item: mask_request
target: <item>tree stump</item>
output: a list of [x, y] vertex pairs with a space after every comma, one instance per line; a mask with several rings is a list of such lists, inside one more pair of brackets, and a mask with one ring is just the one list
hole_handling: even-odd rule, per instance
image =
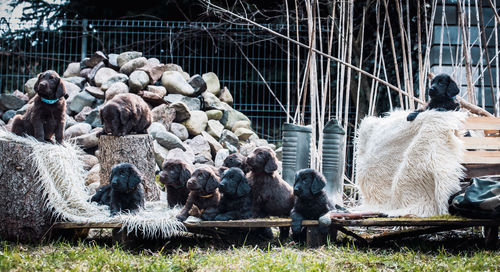
[[0, 198], [3, 204], [0, 210], [0, 239], [24, 242], [30, 241], [35, 242], [39, 241], [50, 228], [52, 221], [50, 212], [45, 208], [44, 203], [45, 199], [42, 194], [41, 189], [36, 181], [37, 177], [36, 170], [29, 156], [33, 152], [29, 146], [18, 143], [0, 140]]
[[113, 166], [119, 163], [130, 163], [135, 165], [141, 172], [143, 176], [143, 185], [144, 187], [146, 200], [150, 201], [159, 200], [160, 196], [160, 189], [155, 181], [155, 174], [156, 166], [152, 144], [153, 140], [149, 135], [145, 134], [137, 134], [139, 135], [115, 136], [102, 135], [99, 139], [98, 152], [97, 156], [100, 163], [100, 176], [101, 186], [108, 184], [109, 177]]

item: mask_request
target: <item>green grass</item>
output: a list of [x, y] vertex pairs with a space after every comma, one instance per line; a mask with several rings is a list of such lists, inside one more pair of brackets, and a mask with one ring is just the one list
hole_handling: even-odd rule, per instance
[[353, 244], [331, 245], [317, 249], [308, 249], [292, 245], [282, 246], [276, 245], [260, 246], [242, 246], [238, 247], [228, 246], [211, 246], [205, 242], [202, 246], [187, 247], [167, 245], [151, 249], [141, 249], [127, 250], [117, 245], [112, 246], [101, 242], [88, 241], [79, 243], [56, 242], [39, 245], [31, 245], [0, 242], [0, 271], [145, 271], [338, 271], [496, 271], [500, 270], [500, 251], [489, 251], [478, 248], [469, 248], [465, 250], [448, 249], [444, 246], [414, 245], [402, 246], [394, 244], [384, 248], [357, 248]]

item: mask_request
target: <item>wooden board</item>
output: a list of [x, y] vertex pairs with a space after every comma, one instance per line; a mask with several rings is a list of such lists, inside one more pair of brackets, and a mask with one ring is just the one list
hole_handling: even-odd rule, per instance
[[500, 164], [500, 151], [490, 151], [478, 150], [476, 151], [465, 151], [464, 154], [464, 164]]
[[478, 177], [483, 176], [495, 175], [500, 174], [500, 164], [463, 164], [463, 165], [466, 169], [466, 173], [468, 178]]
[[461, 137], [460, 139], [463, 141], [465, 149], [485, 149], [500, 150], [500, 137]]
[[500, 118], [492, 117], [468, 117], [465, 121], [465, 127], [466, 129], [479, 130], [500, 130]]

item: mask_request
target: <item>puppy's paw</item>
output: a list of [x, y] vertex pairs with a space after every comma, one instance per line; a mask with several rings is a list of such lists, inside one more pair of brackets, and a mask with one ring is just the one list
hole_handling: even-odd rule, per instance
[[187, 216], [182, 214], [177, 215], [176, 217], [179, 221], [184, 222], [187, 218]]
[[407, 117], [407, 121], [414, 121], [418, 114], [419, 113], [414, 112], [412, 113], [410, 113]]

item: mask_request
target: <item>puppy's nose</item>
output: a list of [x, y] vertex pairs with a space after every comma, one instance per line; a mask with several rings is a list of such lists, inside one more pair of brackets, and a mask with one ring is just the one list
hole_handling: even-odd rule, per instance
[[294, 188], [294, 195], [296, 195], [300, 194], [301, 190], [297, 188]]

